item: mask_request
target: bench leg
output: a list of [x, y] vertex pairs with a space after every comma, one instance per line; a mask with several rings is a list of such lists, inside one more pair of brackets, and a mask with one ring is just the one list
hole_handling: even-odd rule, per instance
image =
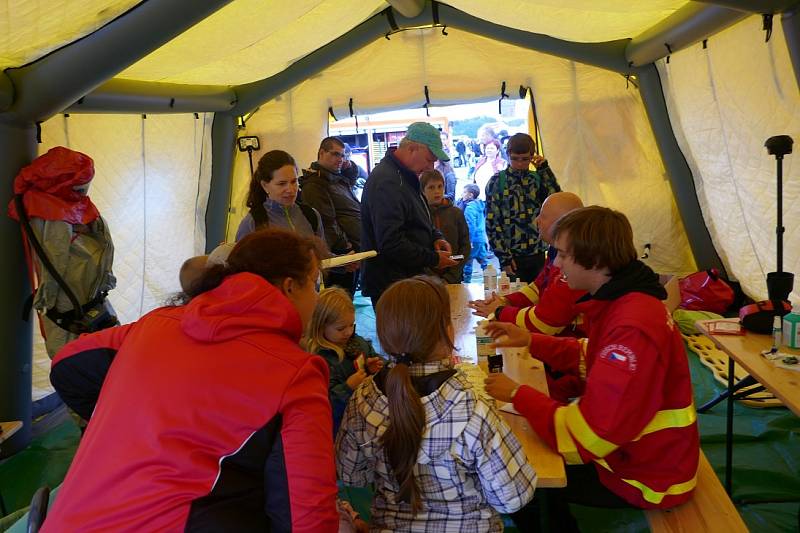
[[733, 358], [729, 356], [728, 367], [728, 384], [727, 409], [726, 432], [726, 454], [725, 477], [725, 489], [729, 497], [732, 493], [732, 451], [733, 429], [733, 414], [734, 392], [734, 362]]
[[[730, 394], [730, 389], [726, 389], [711, 400], [701, 406], [697, 410], [698, 413], [704, 413], [722, 401], [727, 399]], [[748, 375], [733, 386], [733, 392], [735, 393], [742, 388], [757, 384], [757, 380], [750, 375]], [[759, 392], [761, 390], [755, 390], [753, 391], [749, 391], [745, 394], [737, 395], [735, 399], [743, 398], [752, 393]]]

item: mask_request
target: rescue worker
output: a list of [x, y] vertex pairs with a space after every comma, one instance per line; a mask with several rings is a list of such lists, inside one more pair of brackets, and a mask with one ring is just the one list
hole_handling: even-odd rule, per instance
[[[519, 291], [503, 296], [493, 294], [488, 300], [476, 300], [468, 303], [478, 316], [487, 317], [493, 315], [497, 321], [513, 323], [534, 333], [541, 333], [549, 335], [574, 335], [582, 331], [572, 328], [565, 330], [570, 324], [576, 325], [579, 313], [576, 301], [586, 294], [585, 291], [573, 290], [562, 277], [561, 272], [554, 264], [557, 254], [552, 242], [552, 230], [555, 223], [561, 216], [575, 209], [583, 207], [580, 197], [571, 192], [556, 192], [547, 197], [537, 218], [536, 222], [541, 238], [550, 245], [544, 267], [534, 282], [524, 287]], [[577, 373], [571, 374], [554, 371], [545, 364], [549, 392], [551, 397], [565, 402], [582, 393], [582, 381]]]
[[[631, 226], [623, 214], [604, 207], [593, 206], [572, 211], [557, 221], [553, 233], [557, 256], [555, 263], [572, 289], [589, 292], [581, 301], [581, 309], [588, 317], [588, 340], [535, 334], [511, 324], [492, 322], [488, 329], [499, 346], [530, 346], [531, 353], [557, 369], [576, 370], [585, 375], [585, 393], [568, 406], [528, 386], [519, 384], [502, 374], [493, 374], [486, 380], [486, 391], [498, 400], [511, 402], [544, 440], [564, 457], [567, 465], [567, 487], [552, 490], [548, 502], [549, 515], [557, 519], [563, 532], [579, 530], [569, 511], [569, 503], [602, 507], [670, 508], [690, 499], [695, 486], [699, 452], [699, 439], [689, 371], [682, 339], [665, 305], [660, 300], [667, 296], [654, 271], [636, 259]], [[538, 529], [535, 506], [524, 516], [515, 516], [515, 521], [525, 523], [525, 531]]]

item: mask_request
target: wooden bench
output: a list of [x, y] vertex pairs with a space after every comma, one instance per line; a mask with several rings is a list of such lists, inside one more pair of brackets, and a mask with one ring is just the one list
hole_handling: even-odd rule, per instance
[[715, 472], [701, 450], [700, 454], [696, 489], [691, 500], [675, 508], [664, 510], [648, 510], [646, 514], [652, 533], [694, 533], [698, 532], [709, 533], [728, 533], [747, 532], [748, 530], [740, 515], [725, 491]]

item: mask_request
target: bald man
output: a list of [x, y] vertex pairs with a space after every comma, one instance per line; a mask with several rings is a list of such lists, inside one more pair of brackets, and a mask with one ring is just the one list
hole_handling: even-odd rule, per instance
[[[469, 303], [477, 315], [486, 317], [494, 313], [495, 320], [513, 323], [534, 333], [553, 335], [583, 336], [577, 329], [576, 319], [580, 313], [575, 302], [585, 294], [585, 291], [571, 289], [562, 277], [560, 270], [554, 265], [556, 251], [552, 244], [552, 230], [556, 221], [564, 215], [583, 206], [579, 197], [572, 192], [556, 192], [547, 197], [543, 204], [536, 221], [541, 239], [549, 245], [545, 265], [534, 281], [520, 291], [504, 296], [492, 295], [491, 299], [474, 301]], [[580, 393], [582, 388], [580, 377], [572, 374], [564, 374], [547, 367], [546, 372], [551, 396], [563, 401]]]

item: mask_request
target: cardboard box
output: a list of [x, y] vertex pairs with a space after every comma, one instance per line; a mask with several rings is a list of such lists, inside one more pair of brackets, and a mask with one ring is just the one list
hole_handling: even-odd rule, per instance
[[678, 277], [670, 274], [660, 274], [659, 279], [661, 283], [667, 291], [667, 298], [664, 302], [670, 312], [674, 312], [678, 307], [681, 301], [681, 297], [678, 282]]

